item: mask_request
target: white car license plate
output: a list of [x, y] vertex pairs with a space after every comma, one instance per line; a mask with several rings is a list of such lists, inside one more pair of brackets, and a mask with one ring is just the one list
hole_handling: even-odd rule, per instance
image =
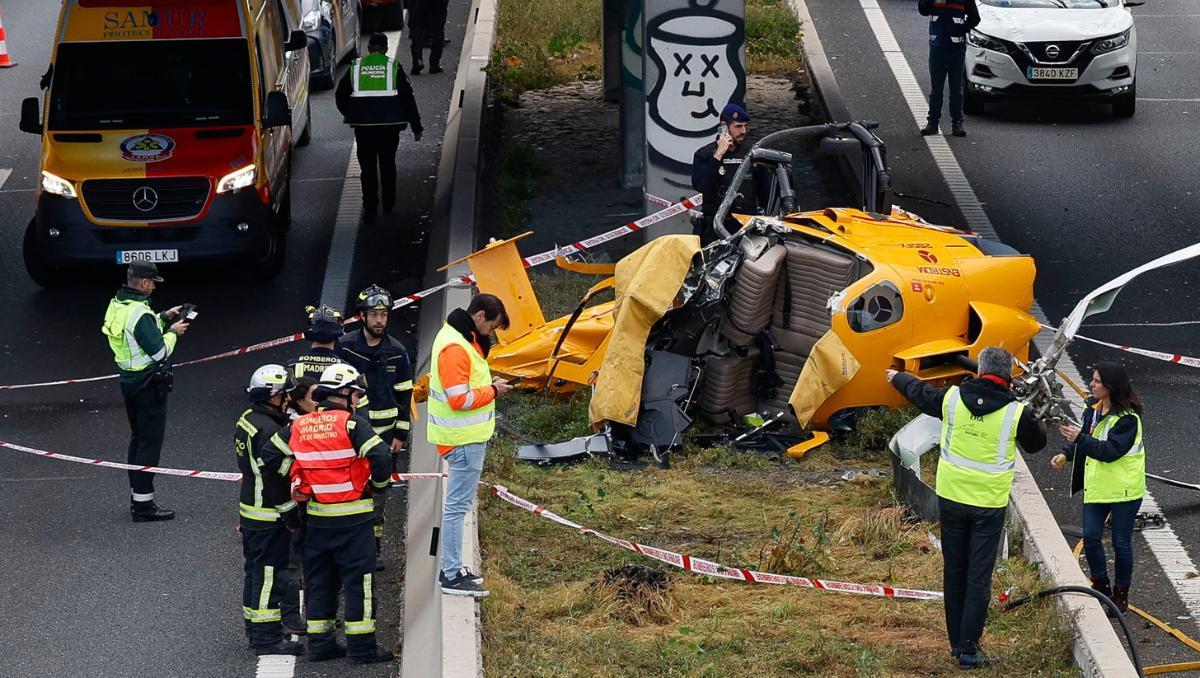
[[1056, 80], [1074, 80], [1078, 78], [1078, 68], [1059, 68], [1029, 67], [1027, 70], [1027, 78], [1030, 80], [1049, 79]]
[[119, 264], [129, 264], [135, 262], [168, 263], [174, 263], [179, 261], [178, 249], [157, 249], [155, 250], [128, 250], [116, 252], [116, 262]]

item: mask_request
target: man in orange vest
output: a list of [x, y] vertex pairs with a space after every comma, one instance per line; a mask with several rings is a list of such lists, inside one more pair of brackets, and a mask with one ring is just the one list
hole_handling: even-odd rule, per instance
[[[353, 367], [339, 362], [324, 369], [313, 396], [320, 403], [317, 411], [301, 416], [272, 437], [259, 455], [265, 469], [291, 478], [293, 499], [308, 503], [303, 554], [309, 661], [321, 661], [348, 655], [356, 664], [393, 661], [394, 653], [376, 646], [373, 580], [377, 562], [373, 529], [374, 506], [372, 496], [386, 492], [391, 483], [391, 461], [389, 448], [355, 410], [365, 389], [365, 381]], [[345, 589], [345, 647], [337, 643], [335, 628], [339, 589]], [[279, 509], [289, 528], [298, 527], [298, 512], [294, 506]]]

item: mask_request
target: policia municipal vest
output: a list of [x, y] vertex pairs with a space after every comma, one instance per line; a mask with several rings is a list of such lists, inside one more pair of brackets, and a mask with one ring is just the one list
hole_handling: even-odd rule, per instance
[[1024, 408], [1024, 403], [1014, 402], [983, 416], [974, 415], [962, 401], [959, 387], [951, 387], [945, 394], [942, 405], [942, 428], [940, 440], [940, 456], [937, 470], [936, 491], [938, 496], [967, 505], [986, 508], [1003, 508], [1007, 506], [1014, 473], [1017, 450], [1015, 432]]
[[352, 62], [348, 76], [351, 80], [350, 106], [345, 121], [354, 126], [375, 126], [388, 125], [406, 127], [407, 120], [398, 95], [397, 78], [401, 78], [399, 63], [382, 53], [373, 53]]
[[[473, 389], [491, 385], [492, 378], [488, 364], [475, 347], [465, 339], [461, 333], [450, 325], [445, 323], [435, 338], [432, 351], [433, 367], [430, 373], [429, 390], [427, 438], [430, 443], [446, 446], [458, 446], [489, 441], [492, 436], [495, 426], [495, 399], [477, 409], [455, 410], [450, 408], [448, 397], [466, 393]], [[437, 367], [438, 357], [444, 349], [452, 345], [463, 347], [471, 362], [469, 383], [447, 389], [443, 387]]]
[[1084, 503], [1116, 503], [1130, 501], [1142, 498], [1146, 490], [1145, 453], [1141, 418], [1134, 412], [1108, 414], [1097, 424], [1091, 435], [1098, 440], [1106, 440], [1110, 429], [1124, 416], [1134, 416], [1137, 422], [1137, 432], [1133, 447], [1123, 456], [1112, 462], [1104, 462], [1088, 457], [1084, 463]]
[[103, 331], [108, 339], [116, 364], [123, 372], [134, 373], [142, 372], [154, 366], [160, 361], [166, 359], [173, 351], [177, 338], [174, 332], [163, 332], [164, 350], [153, 356], [146, 354], [136, 340], [135, 329], [140, 319], [147, 315], [151, 316], [160, 331], [166, 331], [163, 322], [153, 311], [147, 300], [140, 300], [113, 298], [108, 306], [103, 327]]

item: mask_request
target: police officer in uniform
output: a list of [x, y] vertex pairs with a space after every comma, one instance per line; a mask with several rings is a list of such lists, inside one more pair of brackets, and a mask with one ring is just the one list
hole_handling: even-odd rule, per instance
[[[179, 338], [187, 332], [189, 325], [180, 315], [181, 307], [175, 307], [156, 315], [150, 307], [149, 298], [158, 283], [163, 282], [154, 263], [134, 262], [128, 267], [125, 285], [108, 304], [102, 331], [107, 338], [120, 374], [120, 385], [131, 430], [126, 462], [142, 466], [155, 466], [159, 464], [166, 426], [167, 396], [173, 386], [169, 360]], [[132, 522], [164, 521], [174, 519], [174, 511], [161, 508], [155, 503], [153, 473], [129, 471]]]
[[[348, 655], [356, 664], [392, 661], [393, 653], [377, 646], [373, 580], [377, 562], [372, 528], [373, 496], [387, 491], [391, 483], [391, 462], [388, 446], [373, 432], [368, 421], [354, 414], [365, 387], [364, 380], [354, 368], [341, 362], [323, 370], [315, 395], [320, 404], [318, 411], [300, 417], [273, 436], [260, 452], [264, 471], [292, 478], [293, 496], [307, 503], [307, 524], [303, 551], [309, 661], [321, 661]], [[345, 592], [344, 612], [346, 645], [337, 644], [335, 628], [339, 589]], [[294, 524], [294, 510], [282, 513], [286, 523]]]
[[290, 420], [285, 409], [287, 373], [283, 365], [269, 364], [256, 369], [246, 390], [252, 405], [239, 416], [234, 431], [235, 452], [242, 476], [239, 501], [239, 512], [244, 558], [243, 614], [250, 644], [257, 655], [276, 654], [303, 654], [304, 645], [284, 639], [283, 619], [287, 619], [291, 628], [300, 628], [298, 585], [289, 566], [291, 534], [279, 517], [278, 507], [287, 510], [295, 508], [286, 479], [276, 473], [264, 473], [258, 451]]
[[411, 73], [415, 75], [420, 74], [424, 68], [423, 53], [425, 48], [429, 48], [429, 74], [438, 74], [443, 72], [440, 62], [445, 44], [445, 27], [448, 11], [448, 0], [409, 0], [411, 53], [412, 61]]
[[[407, 464], [400, 459], [410, 430], [409, 410], [413, 379], [411, 363], [403, 345], [387, 333], [388, 322], [393, 303], [391, 293], [377, 285], [371, 285], [358, 295], [357, 308], [363, 322], [363, 327], [344, 336], [338, 343], [338, 355], [367, 379], [367, 392], [360, 404], [360, 409], [365, 410], [374, 431], [389, 445], [392, 455], [394, 471], [407, 470]], [[382, 496], [377, 501], [375, 528], [377, 551], [381, 546], [384, 515]]]
[[1001, 347], [987, 347], [979, 354], [978, 377], [946, 389], [935, 388], [908, 374], [887, 370], [887, 380], [923, 413], [942, 419], [936, 486], [942, 532], [945, 614], [952, 655], [958, 659], [960, 669], [972, 669], [989, 662], [978, 646], [986, 618], [991, 589], [991, 578], [1004, 525], [1018, 447], [1030, 454], [1041, 450], [1047, 441], [1044, 427], [1010, 390], [1012, 355]]
[[387, 37], [381, 33], [373, 33], [368, 40], [368, 55], [353, 61], [348, 72], [340, 81], [336, 94], [336, 104], [346, 123], [354, 128], [358, 161], [360, 166], [365, 221], [373, 221], [376, 213], [380, 181], [382, 181], [382, 207], [385, 214], [391, 214], [396, 200], [396, 172], [395, 159], [400, 133], [407, 125], [411, 125], [415, 141], [421, 141], [423, 128], [411, 87], [398, 61], [388, 57]]
[[[713, 226], [713, 220], [720, 204], [728, 191], [735, 174], [752, 145], [747, 142], [749, 114], [740, 104], [728, 103], [720, 114], [721, 131], [714, 141], [698, 149], [694, 155], [692, 170], [692, 187], [703, 195], [702, 216], [693, 220], [694, 232], [701, 237], [702, 246], [717, 240], [717, 234]], [[732, 213], [759, 214], [770, 194], [770, 176], [765, 169], [755, 167], [752, 172], [751, 178], [735, 189], [739, 194], [725, 220], [725, 229], [731, 233], [740, 229], [740, 224], [732, 218]]]
[[342, 314], [325, 305], [318, 307], [307, 306], [308, 324], [303, 334], [304, 338], [311, 342], [309, 350], [290, 360], [286, 365], [289, 375], [289, 384], [294, 387], [299, 379], [306, 377], [317, 379], [326, 368], [341, 361], [336, 351], [337, 341], [344, 334]]

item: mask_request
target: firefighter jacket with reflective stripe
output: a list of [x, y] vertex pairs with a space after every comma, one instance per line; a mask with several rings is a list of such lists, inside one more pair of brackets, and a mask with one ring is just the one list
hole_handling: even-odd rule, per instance
[[242, 413], [236, 423], [234, 431], [234, 443], [239, 469], [242, 474], [239, 502], [240, 523], [243, 529], [265, 529], [275, 527], [279, 519], [278, 507], [290, 508], [289, 488], [286, 480], [276, 473], [264, 473], [259, 451], [267, 441], [289, 422], [287, 414], [262, 403], [256, 403]]
[[333, 527], [359, 524], [374, 519], [370, 495], [383, 493], [390, 486], [392, 467], [389, 447], [371, 430], [369, 422], [345, 409], [327, 404], [316, 412], [300, 417], [271, 437], [259, 453], [265, 468], [293, 480], [293, 497], [298, 492], [308, 497], [307, 518], [309, 526]]
[[966, 37], [970, 30], [980, 23], [980, 18], [975, 0], [918, 0], [918, 10], [921, 15], [930, 16], [929, 33], [931, 47], [966, 47]]
[[316, 346], [285, 363], [285, 368], [288, 373], [289, 387], [293, 386], [301, 377], [308, 377], [319, 380], [322, 372], [329, 366], [343, 361], [334, 349]]
[[411, 86], [398, 62], [381, 53], [373, 53], [352, 62], [349, 70], [340, 82], [335, 97], [337, 108], [343, 114], [344, 122], [353, 126], [406, 125], [411, 124], [414, 132], [421, 133], [423, 129]]
[[1016, 429], [1025, 405], [1015, 400], [987, 414], [974, 414], [962, 400], [959, 387], [952, 387], [946, 391], [942, 406], [942, 428], [940, 442], [940, 456], [937, 470], [936, 489], [938, 496], [966, 505], [988, 508], [1002, 508], [1007, 506], [1014, 473], [1017, 450]]
[[1088, 452], [1103, 446], [1090, 444], [1083, 433], [1077, 443], [1077, 455], [1080, 451], [1087, 456], [1084, 462], [1084, 503], [1118, 503], [1143, 498], [1146, 488], [1145, 453], [1141, 418], [1134, 412], [1119, 413], [1111, 413], [1100, 420], [1090, 435], [1094, 442], [1102, 443], [1108, 440], [1110, 433], [1119, 421], [1126, 417], [1132, 417], [1136, 422], [1136, 433], [1131, 445], [1113, 461], [1102, 461]]
[[166, 362], [176, 346], [177, 335], [169, 330], [165, 318], [154, 313], [149, 304], [147, 295], [128, 288], [121, 288], [107, 307], [102, 331], [107, 338], [123, 382], [136, 383], [143, 381], [153, 372], [156, 365]]
[[408, 353], [401, 343], [389, 335], [385, 335], [374, 347], [367, 343], [364, 329], [360, 329], [344, 336], [339, 342], [337, 352], [343, 361], [356, 368], [367, 379], [367, 393], [365, 399], [360, 401], [359, 411], [365, 411], [374, 431], [383, 436], [394, 435], [406, 441], [410, 426], [409, 410], [413, 383], [412, 368]]
[[[433, 361], [436, 366], [443, 350], [455, 346], [465, 352], [471, 362], [468, 383], [443, 384], [442, 370], [434, 368], [431, 372], [429, 386], [427, 438], [430, 443], [443, 446], [457, 446], [488, 441], [492, 437], [495, 426], [495, 398], [483, 398], [484, 403], [474, 403], [478, 389], [491, 388], [492, 378], [486, 358], [457, 329], [448, 323], [441, 328], [434, 341], [432, 349]], [[466, 395], [466, 400], [457, 408], [452, 405], [449, 398]]]

